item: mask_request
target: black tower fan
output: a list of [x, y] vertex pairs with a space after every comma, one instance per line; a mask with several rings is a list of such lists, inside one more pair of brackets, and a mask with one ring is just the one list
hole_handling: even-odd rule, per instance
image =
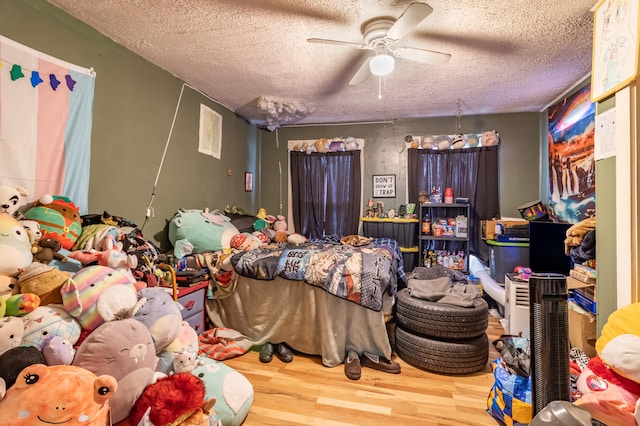
[[557, 400], [570, 401], [570, 377], [569, 358], [570, 346], [568, 336], [568, 309], [566, 277], [562, 274], [532, 274], [529, 280], [530, 316], [530, 334], [532, 385], [532, 401], [534, 416], [543, 409], [551, 402]]

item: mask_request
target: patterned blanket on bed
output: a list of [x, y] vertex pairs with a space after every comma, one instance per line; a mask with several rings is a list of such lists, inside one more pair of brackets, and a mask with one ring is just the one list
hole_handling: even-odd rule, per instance
[[405, 281], [402, 259], [398, 244], [395, 240], [383, 239], [374, 239], [370, 245], [358, 247], [342, 244], [337, 237], [327, 237], [320, 240], [311, 240], [299, 246], [283, 244], [275, 246], [268, 246], [236, 254], [232, 258], [232, 263], [237, 273], [252, 278], [264, 280], [271, 280], [278, 276], [288, 279], [301, 281], [321, 288], [338, 297], [352, 301], [372, 310], [379, 311], [382, 307], [382, 297], [385, 291], [392, 295], [396, 294], [398, 280]]

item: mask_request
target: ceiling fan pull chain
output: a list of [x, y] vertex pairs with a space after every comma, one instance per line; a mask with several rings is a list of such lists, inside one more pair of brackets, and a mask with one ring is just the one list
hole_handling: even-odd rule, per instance
[[378, 87], [378, 99], [382, 99], [382, 81], [383, 77], [381, 75], [379, 78]]

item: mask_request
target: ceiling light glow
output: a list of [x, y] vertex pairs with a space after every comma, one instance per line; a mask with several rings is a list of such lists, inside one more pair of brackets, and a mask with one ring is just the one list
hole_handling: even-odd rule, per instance
[[369, 66], [371, 73], [377, 76], [385, 76], [389, 74], [394, 70], [395, 62], [393, 57], [385, 53], [381, 53], [374, 56], [369, 62]]

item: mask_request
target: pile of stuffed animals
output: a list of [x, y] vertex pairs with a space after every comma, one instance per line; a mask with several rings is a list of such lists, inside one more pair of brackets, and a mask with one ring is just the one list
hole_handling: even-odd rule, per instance
[[43, 423], [87, 426], [111, 424], [122, 426], [153, 425], [238, 425], [244, 420], [253, 401], [253, 388], [246, 378], [221, 362], [198, 355], [199, 336], [182, 318], [182, 308], [166, 288], [150, 285], [141, 273], [150, 255], [125, 248], [131, 230], [126, 226], [117, 226], [119, 221], [84, 226], [74, 202], [63, 196], [45, 196], [33, 203], [20, 215], [27, 194], [22, 188], [0, 185], [0, 414], [0, 426], [23, 426]]
[[577, 393], [574, 404], [588, 411], [593, 419], [608, 425], [640, 425], [640, 327], [640, 303], [633, 303], [615, 311], [609, 316], [596, 343], [597, 356], [590, 359], [582, 366], [571, 363], [572, 373], [579, 375], [576, 383]]

